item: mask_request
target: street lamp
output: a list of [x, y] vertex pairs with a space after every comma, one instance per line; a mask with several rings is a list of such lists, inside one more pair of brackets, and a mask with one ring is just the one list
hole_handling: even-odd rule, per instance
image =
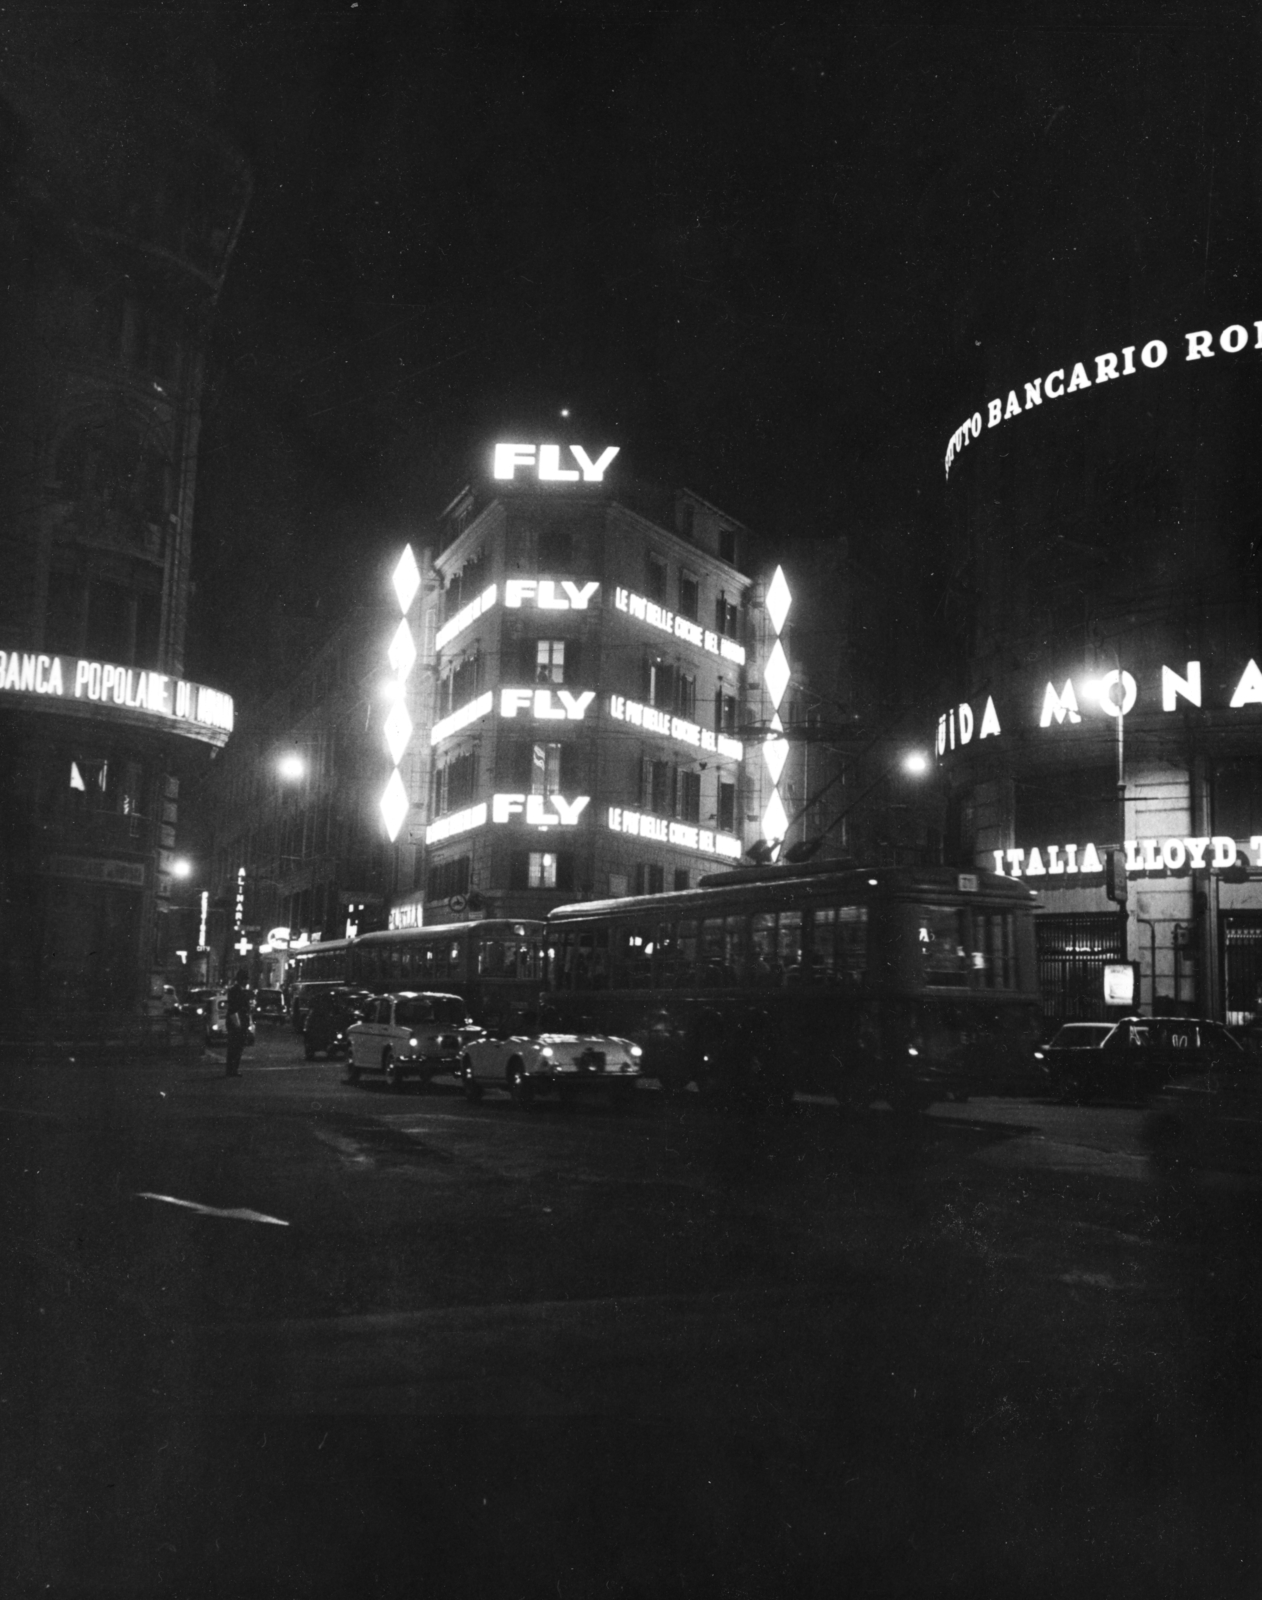
[[280, 757], [276, 764], [276, 769], [280, 777], [288, 781], [299, 781], [306, 775], [307, 767], [304, 758], [296, 752], [288, 752]]

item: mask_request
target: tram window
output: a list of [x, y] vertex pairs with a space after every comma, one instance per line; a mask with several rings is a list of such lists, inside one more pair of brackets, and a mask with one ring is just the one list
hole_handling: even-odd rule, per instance
[[616, 986], [626, 988], [643, 988], [651, 986], [654, 931], [651, 924], [634, 925], [614, 929], [613, 958], [613, 978]]
[[704, 920], [701, 925], [700, 947], [701, 985], [708, 987], [726, 987], [738, 985], [743, 943], [743, 918], [735, 915], [725, 918], [712, 918]]
[[607, 930], [599, 929], [579, 935], [575, 986], [586, 989], [606, 989], [609, 984], [609, 954]]
[[[968, 914], [963, 907], [921, 905], [914, 911], [913, 924], [921, 957], [921, 970], [924, 983], [929, 986], [968, 987], [970, 980], [970, 972], [975, 965], [968, 932]], [[984, 960], [983, 952], [976, 952], [977, 956]]]
[[691, 919], [684, 919], [678, 923], [676, 933], [676, 947], [678, 961], [676, 983], [680, 986], [688, 986], [699, 982], [697, 938], [697, 923]]
[[657, 987], [675, 987], [679, 983], [680, 955], [674, 927], [671, 923], [663, 922], [657, 925], [654, 956], [655, 960], [655, 983]]
[[752, 983], [759, 986], [778, 985], [785, 982], [791, 970], [796, 978], [800, 973], [802, 942], [802, 915], [800, 911], [753, 913], [750, 924], [750, 957], [749, 972]]
[[838, 907], [816, 908], [813, 913], [811, 936], [811, 948], [807, 964], [808, 982], [845, 985], [858, 983], [866, 969], [867, 906], [849, 905]]

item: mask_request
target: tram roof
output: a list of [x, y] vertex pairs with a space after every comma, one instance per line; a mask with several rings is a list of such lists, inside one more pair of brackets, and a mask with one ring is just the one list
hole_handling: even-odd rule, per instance
[[[1020, 904], [1036, 903], [1036, 893], [1021, 881], [983, 869], [951, 867], [865, 867], [839, 863], [819, 863], [748, 867], [707, 875], [695, 889], [578, 902], [556, 907], [548, 915], [549, 923], [563, 918], [579, 920], [617, 913], [648, 913], [741, 901], [740, 890], [761, 888], [783, 891], [769, 898], [782, 905], [797, 889], [808, 900], [824, 899], [831, 889], [866, 897], [881, 891], [903, 897], [925, 894], [957, 898], [962, 904], [982, 894]], [[961, 880], [973, 879], [973, 887]]]

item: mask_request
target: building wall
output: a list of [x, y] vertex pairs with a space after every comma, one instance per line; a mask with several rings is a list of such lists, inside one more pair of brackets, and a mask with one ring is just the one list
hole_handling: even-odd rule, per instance
[[[754, 584], [719, 548], [736, 558], [745, 531], [704, 502], [684, 497], [690, 539], [601, 494], [504, 493], [464, 526], [435, 562], [444, 595], [430, 675], [439, 695], [439, 723], [454, 704], [485, 702], [485, 714], [432, 745], [429, 781], [413, 804], [428, 833], [426, 921], [464, 913], [472, 893], [475, 908], [508, 915], [534, 914], [568, 899], [675, 887], [740, 856], [765, 803], [766, 782], [755, 761], [734, 756], [740, 728], [765, 716], [751, 612]], [[444, 627], [494, 583], [496, 604], [448, 638]], [[537, 814], [558, 818], [546, 827], [521, 815], [534, 788], [556, 789], [560, 810], [539, 797]], [[450, 817], [487, 805], [488, 821], [441, 838]], [[451, 774], [475, 766], [476, 780], [452, 795]], [[496, 795], [522, 798], [500, 802], [509, 819], [495, 822]], [[540, 664], [541, 640], [561, 645]], [[556, 747], [535, 763], [535, 747]], [[562, 822], [584, 800], [574, 822]]]
[[[73, 42], [48, 38], [38, 19], [25, 18], [9, 41], [0, 88], [0, 222], [11, 268], [0, 331], [0, 611], [0, 718], [6, 747], [0, 892], [11, 937], [0, 970], [7, 1017], [48, 1015], [53, 1008], [134, 1011], [160, 996], [179, 786], [226, 736], [232, 714], [224, 697], [177, 685], [182, 669], [204, 353], [213, 307], [250, 192], [246, 164], [215, 130], [213, 105], [175, 59], [152, 53], [145, 90], [132, 103], [129, 46], [121, 37], [86, 26]], [[22, 677], [26, 660], [46, 662], [36, 688]], [[75, 83], [94, 84], [70, 114], [66, 97]], [[99, 675], [79, 681], [79, 662]]]

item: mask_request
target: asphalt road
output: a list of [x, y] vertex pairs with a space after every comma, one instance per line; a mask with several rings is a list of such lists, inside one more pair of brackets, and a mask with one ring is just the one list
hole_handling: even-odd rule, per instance
[[847, 1120], [823, 1100], [771, 1121], [728, 1115], [644, 1087], [624, 1116], [600, 1102], [524, 1112], [497, 1096], [469, 1106], [453, 1082], [404, 1091], [345, 1084], [339, 1063], [305, 1063], [296, 1038], [278, 1029], [247, 1056], [242, 1079], [225, 1080], [220, 1060], [107, 1067], [9, 1060], [0, 1070], [5, 1232], [4, 1503], [14, 1511], [17, 1592], [81, 1594], [993, 1594], [1256, 1594], [1262, 1167], [1252, 1128], [1186, 1132], [1145, 1108], [983, 1100], [903, 1122], [882, 1110]]

